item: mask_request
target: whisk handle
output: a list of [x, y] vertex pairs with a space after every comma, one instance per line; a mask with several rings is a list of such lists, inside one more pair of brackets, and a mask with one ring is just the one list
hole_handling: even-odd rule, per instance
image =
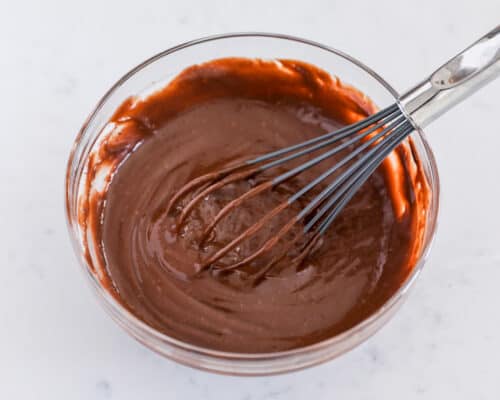
[[500, 25], [480, 39], [436, 70], [430, 77], [401, 96], [398, 104], [416, 126], [423, 127], [429, 124], [455, 105], [500, 75]]

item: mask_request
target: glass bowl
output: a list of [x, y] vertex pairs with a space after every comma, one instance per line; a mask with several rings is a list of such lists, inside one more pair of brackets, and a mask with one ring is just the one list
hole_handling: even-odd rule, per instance
[[66, 210], [70, 237], [80, 263], [94, 293], [111, 317], [126, 331], [146, 346], [160, 354], [181, 363], [194, 367], [215, 372], [236, 375], [266, 375], [296, 370], [324, 362], [340, 355], [367, 339], [389, 320], [407, 296], [424, 264], [435, 233], [439, 199], [439, 181], [435, 160], [422, 132], [418, 131], [413, 134], [413, 141], [429, 183], [432, 196], [427, 215], [427, 222], [422, 253], [412, 272], [398, 291], [374, 314], [349, 330], [327, 340], [308, 346], [287, 351], [261, 354], [248, 354], [217, 351], [188, 344], [156, 331], [129, 312], [106, 290], [101, 286], [98, 276], [91, 270], [84, 255], [83, 238], [85, 234], [79, 224], [78, 199], [82, 191], [82, 179], [85, 175], [89, 154], [96, 149], [103, 134], [103, 128], [117, 107], [129, 96], [145, 94], [165, 84], [188, 66], [217, 58], [236, 57], [271, 59], [280, 58], [306, 61], [319, 67], [365, 93], [381, 108], [395, 102], [399, 94], [376, 73], [355, 59], [337, 50], [308, 40], [284, 35], [261, 33], [236, 33], [209, 37], [185, 43], [162, 52], [144, 62], [125, 75], [105, 94], [84, 124], [75, 141], [68, 163], [66, 177]]

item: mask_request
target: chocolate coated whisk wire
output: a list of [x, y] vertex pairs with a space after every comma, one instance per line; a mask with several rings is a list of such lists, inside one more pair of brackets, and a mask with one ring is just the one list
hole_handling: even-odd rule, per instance
[[205, 269], [226, 255], [229, 251], [264, 227], [267, 222], [320, 184], [343, 167], [349, 166], [305, 206], [295, 218], [283, 226], [277, 234], [266, 241], [251, 255], [233, 264], [219, 268], [225, 270], [231, 270], [247, 264], [272, 248], [298, 223], [312, 215], [311, 219], [304, 225], [303, 232], [311, 237], [303, 247], [309, 250], [318, 236], [323, 234], [343, 208], [383, 160], [414, 128], [404, 116], [398, 106], [395, 104], [356, 123], [289, 147], [263, 155], [231, 168], [199, 177], [182, 188], [169, 204], [169, 209], [182, 197], [193, 191], [199, 190], [183, 208], [178, 219], [178, 224], [183, 224], [189, 214], [203, 198], [230, 183], [245, 179], [298, 158], [337, 144], [321, 154], [279, 175], [273, 179], [259, 184], [241, 196], [231, 201], [221, 209], [203, 233], [201, 243], [205, 241], [221, 219], [251, 197], [280, 184], [328, 159], [342, 151], [354, 147], [347, 155], [281, 204], [268, 212], [259, 220], [207, 259], [201, 268]]

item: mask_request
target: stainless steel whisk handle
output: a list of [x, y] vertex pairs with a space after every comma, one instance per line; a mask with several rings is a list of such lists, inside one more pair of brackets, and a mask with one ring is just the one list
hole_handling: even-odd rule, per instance
[[434, 72], [430, 77], [408, 91], [400, 97], [399, 104], [402, 110], [417, 127], [425, 127], [455, 105], [500, 75], [500, 24], [465, 50], [454, 57]]

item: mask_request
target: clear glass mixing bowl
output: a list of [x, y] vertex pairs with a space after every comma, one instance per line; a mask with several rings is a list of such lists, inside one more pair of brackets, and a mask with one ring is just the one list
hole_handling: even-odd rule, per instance
[[234, 375], [265, 375], [295, 370], [318, 364], [338, 356], [364, 341], [386, 323], [403, 302], [424, 264], [435, 233], [439, 199], [439, 181], [435, 160], [422, 132], [418, 131], [413, 134], [414, 143], [428, 179], [432, 195], [431, 203], [427, 215], [427, 225], [422, 253], [413, 271], [399, 290], [374, 314], [346, 332], [316, 344], [293, 350], [262, 354], [245, 354], [216, 351], [191, 345], [165, 335], [148, 326], [129, 312], [106, 290], [101, 286], [98, 278], [91, 270], [84, 257], [83, 232], [78, 223], [79, 218], [78, 199], [82, 190], [82, 182], [89, 155], [98, 145], [102, 129], [116, 108], [129, 96], [148, 93], [155, 87], [162, 86], [188, 66], [217, 58], [230, 57], [297, 59], [316, 65], [365, 93], [381, 108], [395, 102], [398, 94], [386, 81], [360, 62], [337, 50], [308, 40], [282, 35], [262, 33], [237, 33], [209, 37], [182, 44], [160, 53], [144, 62], [122, 77], [102, 98], [83, 126], [76, 139], [68, 162], [66, 180], [66, 209], [70, 235], [76, 254], [96, 296], [112, 318], [137, 340], [158, 353], [181, 363], [205, 370]]

